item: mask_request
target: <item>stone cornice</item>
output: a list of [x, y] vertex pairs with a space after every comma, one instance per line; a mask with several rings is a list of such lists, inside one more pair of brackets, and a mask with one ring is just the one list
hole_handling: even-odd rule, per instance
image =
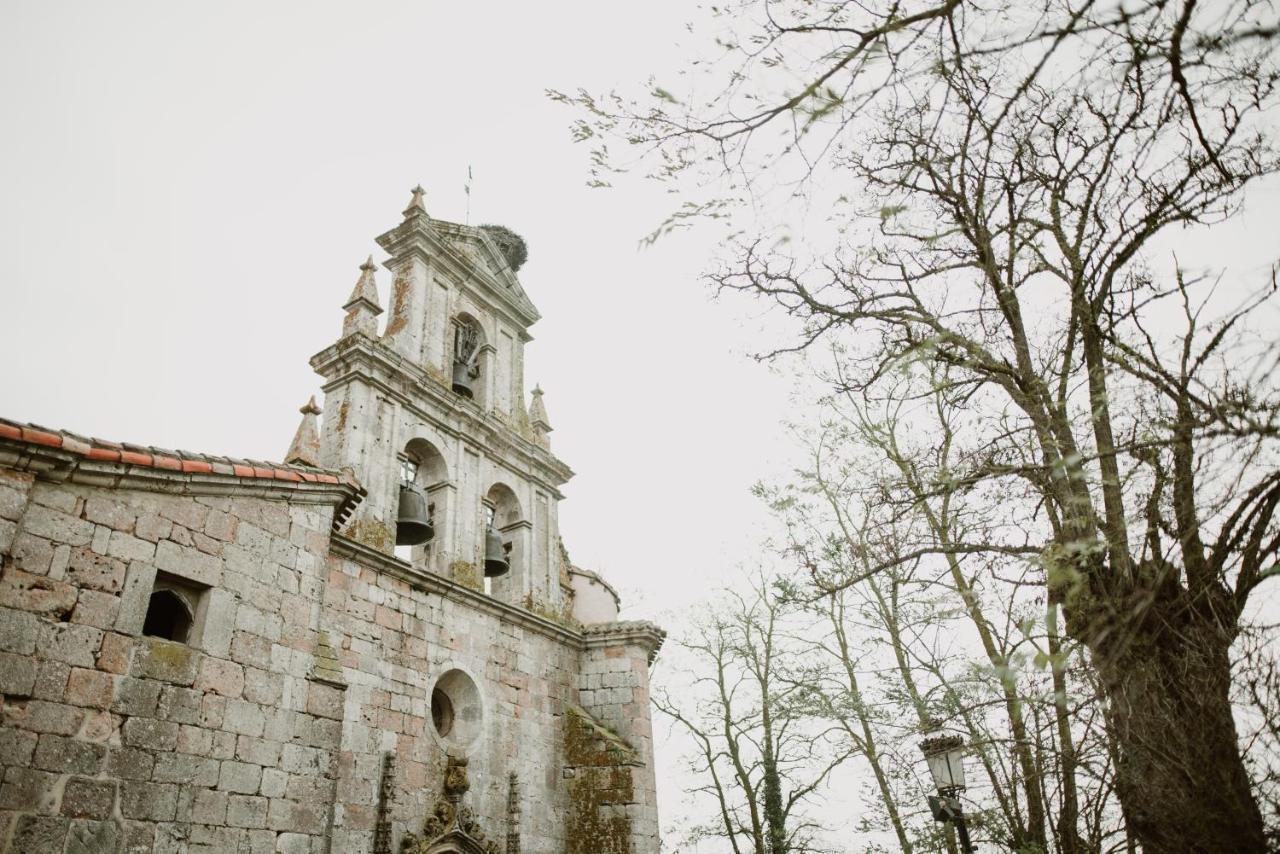
[[502, 601], [437, 574], [419, 571], [406, 562], [376, 550], [340, 534], [333, 534], [330, 541], [331, 554], [353, 560], [363, 565], [404, 581], [412, 587], [461, 603], [506, 622], [545, 636], [580, 650], [636, 644], [647, 651], [648, 661], [652, 663], [666, 636], [665, 631], [649, 621], [631, 621], [595, 624], [578, 629], [563, 625], [522, 608]]
[[622, 621], [610, 623], [591, 624], [584, 627], [583, 631], [584, 647], [588, 649], [626, 645], [636, 645], [646, 650], [649, 663], [653, 662], [666, 637], [666, 631], [648, 621]]
[[[450, 392], [432, 378], [423, 368], [378, 342], [358, 333], [344, 338], [312, 357], [311, 365], [326, 381], [322, 388], [327, 393], [357, 378], [378, 389], [442, 431], [478, 447], [487, 446], [522, 462], [528, 468], [527, 475], [561, 499], [559, 488], [573, 476], [572, 470], [554, 455], [517, 433], [509, 424], [480, 410], [478, 405]], [[452, 424], [439, 418], [437, 412], [445, 414], [459, 423]], [[422, 397], [430, 402], [431, 408], [421, 405]]]
[[414, 569], [410, 564], [339, 534], [331, 536], [331, 553], [349, 559], [406, 582], [413, 587], [463, 604], [496, 617], [504, 622], [516, 625], [579, 649], [583, 648], [583, 635], [579, 632], [533, 613], [523, 608], [499, 600], [443, 576]]

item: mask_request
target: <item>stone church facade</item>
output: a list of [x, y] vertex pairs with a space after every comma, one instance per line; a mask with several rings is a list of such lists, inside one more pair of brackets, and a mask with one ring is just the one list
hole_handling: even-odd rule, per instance
[[557, 502], [572, 471], [550, 452], [550, 424], [539, 388], [526, 403], [522, 355], [537, 313], [515, 275], [524, 258], [523, 241], [504, 228], [464, 226], [430, 218], [418, 189], [398, 226], [378, 237], [390, 276], [390, 304], [384, 321], [373, 262], [366, 262], [346, 305], [341, 338], [310, 361], [323, 380], [324, 411], [310, 401], [283, 463], [267, 463], [106, 441], [0, 419], [0, 852], [228, 852], [476, 854], [655, 854], [659, 846], [647, 678], [664, 633], [648, 622], [619, 622], [617, 596], [600, 576], [570, 565], [558, 535]]

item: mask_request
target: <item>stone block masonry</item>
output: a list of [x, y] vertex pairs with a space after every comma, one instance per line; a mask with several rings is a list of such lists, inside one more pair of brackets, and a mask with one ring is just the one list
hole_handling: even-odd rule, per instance
[[[326, 542], [334, 507], [239, 495], [175, 495], [50, 483], [0, 469], [0, 511], [10, 525], [0, 578], [0, 686], [3, 690], [0, 796], [0, 847], [7, 851], [228, 851], [327, 850], [327, 826], [341, 734], [342, 707], [310, 690], [306, 677], [316, 640], [324, 554], [309, 562], [297, 542]], [[157, 572], [206, 590], [191, 644], [140, 635]]]
[[[645, 624], [608, 624], [585, 633], [411, 566], [332, 533], [332, 515], [348, 493], [332, 484], [328, 493], [261, 492], [242, 483], [196, 484], [180, 473], [158, 483], [125, 477], [112, 487], [0, 465], [0, 515], [6, 540], [0, 559], [0, 852], [371, 852], [418, 830], [438, 799], [449, 752], [469, 756], [474, 822], [521, 852], [657, 851], [647, 724], [647, 662], [661, 635]], [[143, 634], [151, 595], [166, 584], [195, 592], [194, 623], [185, 643]], [[475, 685], [474, 710], [460, 701], [454, 713], [477, 718], [465, 740], [433, 720], [433, 685], [448, 672], [460, 672]], [[583, 723], [624, 731], [627, 762], [613, 769], [583, 758]], [[0, 438], [0, 464], [21, 463]], [[519, 775], [519, 802], [512, 805], [511, 775]], [[382, 778], [388, 751], [396, 757], [389, 780]]]

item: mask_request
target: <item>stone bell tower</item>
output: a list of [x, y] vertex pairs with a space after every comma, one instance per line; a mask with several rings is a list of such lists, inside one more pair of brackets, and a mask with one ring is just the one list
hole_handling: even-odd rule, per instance
[[[550, 426], [540, 388], [526, 407], [523, 371], [524, 348], [539, 314], [516, 278], [526, 253], [522, 239], [503, 227], [454, 224], [428, 216], [421, 187], [416, 188], [399, 224], [375, 239], [389, 257], [382, 264], [390, 274], [390, 308], [381, 331], [376, 265], [367, 260], [347, 301], [341, 339], [312, 358], [311, 364], [324, 379], [325, 403], [318, 464], [352, 471], [368, 492], [346, 535], [374, 549], [409, 560], [418, 570], [441, 574], [472, 587], [482, 587], [487, 531], [495, 529], [511, 571], [492, 580], [492, 595], [510, 603], [559, 614], [566, 600], [557, 519], [559, 489], [573, 473], [548, 450]], [[429, 542], [409, 548], [395, 546], [401, 489], [405, 484], [424, 497], [434, 535]]]

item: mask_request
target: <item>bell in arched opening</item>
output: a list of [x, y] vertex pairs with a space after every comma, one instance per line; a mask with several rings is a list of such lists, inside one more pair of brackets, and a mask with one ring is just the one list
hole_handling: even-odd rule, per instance
[[462, 397], [475, 398], [474, 385], [480, 374], [479, 355], [481, 342], [478, 328], [471, 321], [464, 321], [459, 323], [456, 329], [451, 389]]
[[484, 575], [491, 578], [504, 575], [510, 570], [510, 565], [506, 547], [498, 530], [490, 523], [486, 531], [485, 548]]
[[429, 542], [434, 536], [434, 525], [429, 513], [425, 497], [417, 488], [403, 483], [400, 490], [396, 529], [396, 545], [419, 545]]

